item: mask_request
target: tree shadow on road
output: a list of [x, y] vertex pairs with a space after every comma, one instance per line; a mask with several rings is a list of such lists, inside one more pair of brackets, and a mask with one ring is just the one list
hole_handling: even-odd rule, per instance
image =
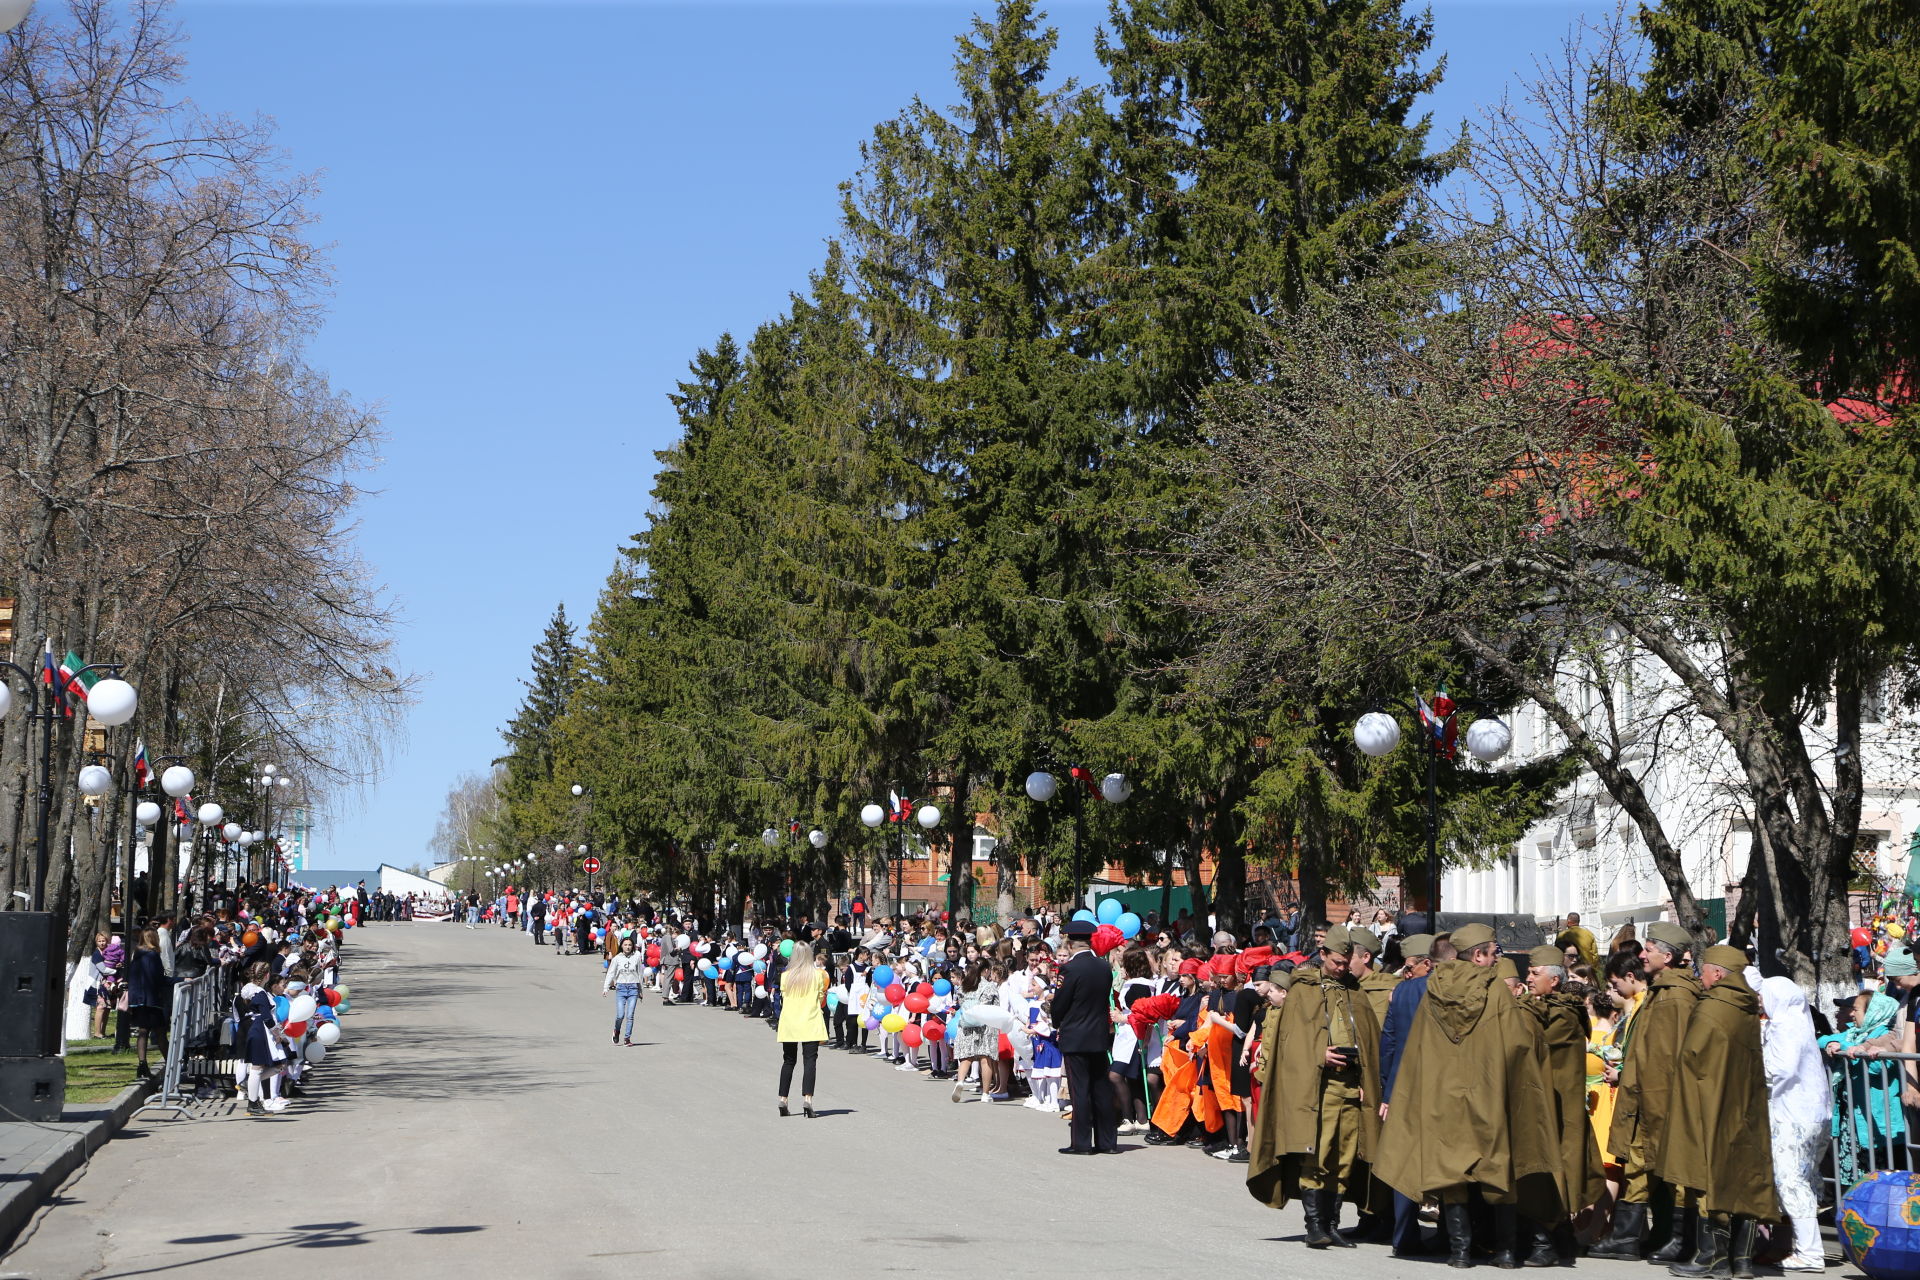
[[400, 1227], [370, 1228], [356, 1222], [300, 1224], [277, 1232], [225, 1233], [178, 1238], [167, 1242], [172, 1245], [187, 1246], [234, 1244], [246, 1246], [213, 1253], [194, 1259], [150, 1267], [97, 1274], [93, 1280], [111, 1280], [208, 1266], [244, 1256], [285, 1248], [315, 1249], [348, 1247], [373, 1243], [373, 1236], [400, 1234], [427, 1235], [453, 1235], [479, 1232], [488, 1229], [482, 1225], [451, 1225], [410, 1228]]

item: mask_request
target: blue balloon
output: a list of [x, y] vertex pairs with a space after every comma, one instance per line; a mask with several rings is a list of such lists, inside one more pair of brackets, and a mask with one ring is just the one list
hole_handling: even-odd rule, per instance
[[934, 994], [938, 996], [946, 996], [952, 993], [952, 985], [950, 981], [944, 978], [938, 978], [933, 983]]
[[895, 977], [893, 969], [887, 965], [880, 965], [874, 970], [871, 985], [883, 989], [893, 984]]
[[826, 1003], [829, 1010], [837, 1009], [840, 999], [837, 993], [829, 992]]
[[765, 960], [755, 960], [753, 963], [753, 969], [756, 974], [765, 972], [767, 966]]
[[1124, 905], [1118, 897], [1104, 899], [1099, 903], [1097, 911], [1097, 922], [1103, 924], [1114, 924], [1125, 911]]
[[1075, 912], [1071, 918], [1073, 921], [1084, 921], [1094, 923], [1098, 923], [1095, 915], [1091, 910], [1082, 909]]
[[1119, 916], [1115, 923], [1125, 939], [1132, 940], [1140, 931], [1144, 924], [1139, 916], [1131, 912], [1126, 912]]
[[702, 966], [701, 973], [704, 979], [715, 979], [718, 975], [718, 970], [711, 964]]
[[273, 998], [276, 1021], [286, 1022], [290, 1011], [290, 999], [285, 996], [277, 996]]

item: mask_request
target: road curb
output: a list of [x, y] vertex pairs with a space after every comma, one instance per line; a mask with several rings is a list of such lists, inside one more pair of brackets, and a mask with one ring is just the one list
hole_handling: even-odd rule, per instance
[[51, 1142], [16, 1169], [9, 1160], [0, 1166], [0, 1253], [11, 1248], [19, 1231], [29, 1222], [43, 1203], [96, 1151], [121, 1130], [155, 1086], [152, 1080], [130, 1085], [105, 1104], [77, 1104], [77, 1118], [34, 1128], [64, 1131], [65, 1137]]

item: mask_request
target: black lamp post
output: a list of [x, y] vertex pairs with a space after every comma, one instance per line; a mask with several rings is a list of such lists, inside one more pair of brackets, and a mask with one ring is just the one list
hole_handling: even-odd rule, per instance
[[[1454, 760], [1456, 753], [1456, 720], [1460, 710], [1472, 710], [1481, 716], [1466, 728], [1466, 748], [1473, 757], [1489, 764], [1505, 756], [1511, 745], [1511, 730], [1501, 721], [1486, 713], [1487, 705], [1471, 699], [1454, 699], [1442, 688], [1430, 702], [1417, 697], [1413, 702], [1398, 700], [1390, 704], [1414, 718], [1426, 764], [1425, 779], [1428, 893], [1427, 933], [1436, 933], [1440, 902], [1440, 870], [1437, 843], [1438, 822], [1437, 775], [1440, 759]], [[1353, 730], [1356, 745], [1367, 756], [1381, 757], [1396, 748], [1401, 734], [1399, 722], [1382, 710], [1373, 710], [1360, 717]]]

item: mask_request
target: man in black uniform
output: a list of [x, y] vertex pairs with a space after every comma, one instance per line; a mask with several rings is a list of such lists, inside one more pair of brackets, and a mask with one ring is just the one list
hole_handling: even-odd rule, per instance
[[1070, 1145], [1060, 1150], [1064, 1154], [1101, 1154], [1118, 1152], [1118, 1113], [1108, 1075], [1112, 1032], [1110, 967], [1089, 949], [1095, 926], [1091, 922], [1077, 921], [1067, 924], [1063, 946], [1069, 953], [1052, 1000], [1052, 1018], [1072, 1101]]

